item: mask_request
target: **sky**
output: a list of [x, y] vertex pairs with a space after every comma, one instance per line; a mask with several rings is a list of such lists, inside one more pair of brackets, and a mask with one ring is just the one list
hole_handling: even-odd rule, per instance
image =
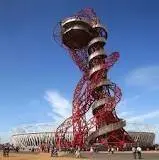
[[56, 126], [71, 114], [71, 103], [74, 90], [78, 81], [82, 75], [77, 67], [64, 49], [57, 44], [52, 37], [53, 30], [58, 22], [66, 17], [70, 16], [83, 8], [91, 7], [95, 10], [101, 21], [108, 29], [108, 39], [105, 47], [108, 53], [115, 51], [120, 51], [120, 59], [109, 72], [109, 76], [112, 81], [118, 84], [122, 90], [123, 95], [121, 101], [117, 107], [117, 111], [121, 118], [125, 119], [129, 122], [147, 124], [155, 128], [156, 134], [158, 134], [159, 122], [159, 44], [158, 46], [159, 38], [158, 32], [159, 24], [159, 2], [156, 0], [95, 0], [60, 0], [56, 1], [52, 0], [28, 0], [24, 1], [18, 0], [0, 0], [0, 136], [2, 142], [6, 142], [11, 134], [11, 129], [21, 125], [27, 125], [31, 124], [52, 123]]

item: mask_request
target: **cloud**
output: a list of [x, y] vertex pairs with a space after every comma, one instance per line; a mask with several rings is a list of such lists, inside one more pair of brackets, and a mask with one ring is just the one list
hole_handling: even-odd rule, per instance
[[154, 123], [152, 124], [146, 124], [145, 121], [146, 120], [159, 118], [159, 110], [157, 110], [146, 114], [145, 114], [132, 117], [125, 119], [127, 120], [127, 124], [126, 129], [127, 131], [131, 131], [146, 132], [151, 132], [155, 133], [155, 143], [159, 143], [159, 124], [156, 124], [159, 122], [154, 120]]
[[127, 121], [126, 129], [127, 131], [142, 132], [153, 132], [158, 134], [158, 129], [157, 125], [154, 125], [142, 123], [128, 122]]
[[134, 109], [133, 105], [134, 107], [134, 102], [135, 102], [142, 96], [140, 95], [134, 95], [136, 96], [126, 98], [121, 100], [118, 105], [117, 104], [116, 110], [119, 116], [120, 117], [127, 118], [128, 116], [132, 116], [134, 113]]
[[117, 106], [117, 108], [127, 109], [127, 107], [128, 107], [130, 103], [132, 103], [137, 100], [142, 96], [140, 95], [135, 95], [135, 96], [122, 99]]
[[[152, 132], [156, 134], [155, 142], [158, 143], [159, 143], [159, 125], [157, 119], [159, 119], [159, 110], [150, 111], [150, 112], [138, 115], [136, 108], [138, 107], [138, 105], [137, 101], [140, 97], [141, 100], [141, 95], [137, 95], [132, 97], [123, 99], [119, 104], [119, 106], [117, 108], [117, 113], [119, 117], [125, 119], [127, 123], [126, 127], [125, 127], [127, 131], [137, 131], [141, 132], [143, 131], [148, 132]], [[134, 108], [133, 106], [135, 106], [136, 107]], [[148, 123], [148, 124], [145, 123], [149, 122]]]
[[[56, 130], [57, 127], [63, 120], [71, 115], [71, 112], [72, 106], [69, 100], [67, 99], [62, 95], [58, 92], [54, 90], [50, 90], [45, 92], [45, 97], [44, 95], [45, 100], [49, 103], [51, 107], [51, 111], [47, 114], [50, 116], [54, 119], [54, 123], [43, 123], [29, 124], [25, 124], [13, 129], [14, 133], [22, 133], [50, 131], [52, 132], [52, 131]], [[149, 131], [147, 126], [146, 128], [146, 126], [144, 121], [148, 119], [154, 119], [158, 117], [159, 117], [159, 110], [154, 111], [140, 115], [136, 115], [136, 113], [131, 106], [142, 96], [140, 95], [134, 95], [136, 96], [126, 98], [122, 100], [117, 108], [119, 108], [119, 118], [124, 117], [128, 123], [126, 128], [127, 130], [144, 131]], [[153, 130], [152, 128], [156, 125], [158, 124], [153, 124], [151, 129], [149, 126], [150, 131], [153, 131], [155, 132], [158, 138], [157, 137], [157, 142], [159, 142], [159, 135], [158, 131], [159, 125]], [[90, 109], [86, 116], [87, 117], [87, 121], [91, 116], [92, 118], [92, 110]], [[133, 122], [136, 125], [132, 125]], [[140, 124], [143, 123], [142, 125]]]
[[3, 143], [8, 143], [10, 140], [11, 132], [0, 132], [0, 144]]
[[126, 82], [128, 85], [140, 87], [151, 87], [153, 89], [159, 89], [159, 66], [150, 66], [146, 67], [138, 68], [129, 73], [128, 76], [126, 78]]
[[[55, 131], [59, 124], [62, 122], [71, 115], [71, 113], [72, 107], [70, 102], [63, 96], [57, 91], [53, 90], [48, 90], [47, 92], [46, 90], [44, 97], [46, 101], [50, 104], [51, 110], [48, 114], [48, 116], [50, 116], [53, 118], [54, 122], [42, 123], [24, 124], [22, 124], [18, 126], [11, 129], [11, 135], [16, 134], [30, 133], [39, 132], [51, 132]], [[35, 100], [28, 104], [35, 106], [33, 105], [38, 104], [39, 104], [39, 101]]]
[[119, 113], [120, 115], [120, 117], [125, 117], [130, 115], [130, 112], [127, 112], [126, 111]]
[[13, 134], [22, 134], [29, 133], [44, 132], [52, 132], [56, 130], [58, 124], [52, 123], [53, 122], [48, 122], [46, 123], [40, 123], [26, 124], [22, 124], [14, 128], [13, 127], [11, 131], [12, 133]]
[[148, 119], [150, 119], [159, 118], [159, 110], [155, 110], [157, 111], [150, 112], [146, 114], [136, 116], [128, 118], [127, 121], [132, 122], [143, 122]]
[[44, 98], [48, 101], [51, 107], [52, 111], [53, 112], [48, 113], [48, 116], [50, 116], [55, 120], [53, 121], [57, 121], [58, 122], [63, 120], [71, 115], [71, 112], [72, 108], [71, 103], [58, 92], [53, 90], [49, 90], [51, 91], [46, 91]]
[[[159, 110], [156, 110], [145, 114], [129, 117], [126, 118], [127, 124], [126, 128], [128, 129], [126, 130], [133, 131], [148, 132], [152, 132], [156, 134], [156, 137], [155, 142], [158, 143], [159, 143], [159, 125], [158, 123], [157, 125], [158, 121], [154, 120], [159, 118]], [[152, 124], [146, 124], [145, 122], [146, 120], [150, 120], [151, 119], [155, 122]]]

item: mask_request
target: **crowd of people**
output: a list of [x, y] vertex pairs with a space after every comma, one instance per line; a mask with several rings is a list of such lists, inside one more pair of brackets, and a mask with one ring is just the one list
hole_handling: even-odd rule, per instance
[[7, 144], [1, 144], [0, 146], [0, 150], [4, 151], [3, 152], [3, 156], [5, 157], [9, 157], [9, 154], [11, 150], [17, 152], [19, 151], [19, 147], [13, 147], [15, 146], [8, 144], [10, 143], [5, 143]]

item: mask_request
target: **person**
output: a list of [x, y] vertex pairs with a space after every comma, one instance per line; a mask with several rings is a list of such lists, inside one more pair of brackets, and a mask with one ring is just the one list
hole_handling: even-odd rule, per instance
[[138, 146], [137, 149], [138, 158], [141, 159], [141, 152], [142, 150], [140, 146]]
[[91, 153], [94, 152], [93, 147], [91, 147], [90, 150]]
[[48, 143], [47, 148], [47, 152], [50, 153], [50, 145]]
[[9, 153], [10, 149], [8, 145], [6, 145], [5, 147], [4, 145], [3, 152], [3, 156], [9, 156]]
[[51, 157], [53, 157], [54, 151], [54, 147], [52, 147], [51, 152]]
[[113, 159], [110, 157], [112, 156], [111, 152], [112, 154], [112, 146], [108, 146], [108, 155], [107, 159], [109, 160]]
[[6, 149], [4, 145], [3, 148], [3, 156], [6, 156]]
[[75, 153], [76, 158], [80, 158], [80, 148], [79, 146]]
[[109, 145], [108, 147], [108, 153], [112, 152], [111, 151], [111, 147]]
[[19, 147], [17, 145], [16, 149], [16, 152], [19, 152]]
[[134, 159], [136, 159], [136, 147], [132, 147], [132, 151]]
[[41, 151], [44, 152], [44, 144], [41, 144]]
[[111, 147], [111, 153], [114, 154], [114, 147]]
[[34, 146], [31, 151], [34, 152], [35, 151]]
[[[94, 150], [92, 146], [90, 148], [90, 157], [92, 157], [93, 159], [93, 156]], [[91, 159], [92, 158], [90, 158], [90, 159]]]
[[51, 153], [51, 157], [58, 156], [57, 148], [56, 147], [54, 148], [53, 146]]
[[73, 148], [71, 146], [70, 150], [70, 153], [73, 153]]

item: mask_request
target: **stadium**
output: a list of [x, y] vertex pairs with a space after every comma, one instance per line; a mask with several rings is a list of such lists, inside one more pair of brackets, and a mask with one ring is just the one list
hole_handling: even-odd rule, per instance
[[[18, 127], [13, 130], [13, 134], [11, 138], [11, 143], [16, 146], [18, 146], [21, 148], [31, 147], [35, 147], [39, 146], [43, 143], [47, 144], [51, 144], [54, 145], [55, 143], [55, 129], [52, 128], [56, 128], [55, 125], [47, 123], [48, 124], [42, 124], [30, 125], [22, 126]], [[127, 128], [129, 134], [137, 144], [144, 148], [148, 148], [153, 146], [155, 142], [155, 132], [153, 127], [151, 126], [146, 125], [142, 124], [128, 123]], [[71, 140], [73, 135], [72, 136], [72, 132], [70, 131], [65, 135], [68, 140]]]

